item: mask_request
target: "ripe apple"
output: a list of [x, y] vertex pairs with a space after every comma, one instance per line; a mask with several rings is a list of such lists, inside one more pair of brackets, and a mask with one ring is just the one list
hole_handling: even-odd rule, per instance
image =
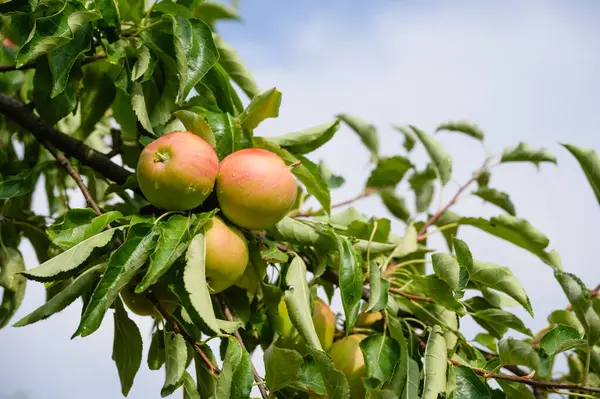
[[140, 155], [137, 167], [137, 179], [141, 190], [149, 202], [158, 208], [165, 210], [187, 210], [192, 209], [203, 203], [213, 190], [219, 167], [219, 160], [213, 148], [199, 136], [187, 131], [165, 134], [146, 146]]
[[371, 328], [376, 329], [377, 325], [382, 319], [383, 321], [383, 316], [381, 312], [363, 312], [359, 314], [357, 319], [355, 323], [355, 327], [364, 328]]
[[312, 318], [314, 326], [324, 351], [328, 351], [331, 347], [333, 343], [335, 331], [335, 315], [331, 309], [323, 299], [317, 298], [313, 312]]
[[205, 266], [206, 277], [211, 293], [218, 293], [232, 286], [244, 273], [248, 264], [249, 260], [247, 241], [241, 232], [233, 226], [227, 225], [220, 217], [214, 217], [208, 224], [205, 234], [206, 251]]
[[367, 335], [361, 334], [352, 334], [333, 343], [331, 348], [329, 354], [336, 368], [342, 372], [347, 378], [350, 388], [351, 393], [350, 398], [352, 399], [365, 398], [366, 392], [362, 380], [366, 371], [365, 366], [364, 357], [359, 345], [361, 341], [367, 337]]
[[273, 226], [282, 219], [290, 210], [294, 204], [297, 192], [297, 184], [293, 175], [280, 157], [272, 152], [263, 149], [249, 148], [232, 153], [223, 159], [220, 166], [216, 184], [217, 197], [223, 214], [232, 222], [237, 225], [252, 230], [261, 230]]
[[[141, 316], [150, 316], [159, 317], [160, 314], [151, 301], [147, 298], [145, 293], [139, 294], [135, 293], [136, 284], [128, 283], [121, 291], [121, 296], [126, 306], [133, 312]], [[151, 287], [152, 293], [163, 306], [167, 312], [171, 313], [175, 311], [178, 303], [178, 298], [166, 287], [160, 284], [156, 284]]]

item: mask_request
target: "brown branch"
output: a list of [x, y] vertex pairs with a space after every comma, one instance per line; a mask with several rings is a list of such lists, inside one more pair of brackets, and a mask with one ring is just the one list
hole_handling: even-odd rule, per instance
[[[32, 63], [26, 64], [18, 68], [14, 65], [8, 65], [0, 66], [0, 73], [4, 72], [17, 71], [32, 69], [36, 67], [36, 62]], [[85, 58], [81, 63], [81, 65], [85, 65], [89, 63], [94, 62], [98, 60], [105, 59], [107, 56], [104, 54], [98, 54]]]
[[203, 360], [207, 366], [210, 374], [214, 377], [218, 376], [220, 373], [220, 369], [213, 364], [197, 342], [193, 337], [189, 335], [169, 313], [156, 298], [155, 296], [150, 293], [147, 296], [165, 320], [170, 324], [173, 331], [181, 336], [191, 345], [194, 350]]
[[83, 142], [65, 134], [54, 128], [48, 127], [25, 105], [21, 102], [6, 95], [0, 94], [0, 113], [5, 115], [12, 119], [22, 127], [31, 132], [40, 143], [49, 142], [53, 144], [57, 149], [87, 165], [107, 178], [119, 184], [124, 184], [132, 174], [126, 169], [110, 160], [110, 158], [86, 145]]
[[433, 303], [434, 301], [432, 298], [424, 297], [407, 293], [398, 288], [390, 287], [388, 291], [402, 296], [408, 299], [416, 301], [420, 301]]
[[[348, 205], [354, 202], [359, 200], [370, 196], [376, 192], [376, 190], [372, 188], [366, 188], [365, 190], [356, 196], [347, 200], [334, 204], [332, 204], [330, 208], [332, 209]], [[317, 216], [323, 212], [322, 209], [321, 211], [311, 212], [303, 212], [297, 211], [287, 216], [291, 217], [306, 217]]]
[[[269, 397], [269, 393], [268, 393], [263, 380], [256, 370], [253, 363], [251, 361], [251, 365], [253, 373], [254, 379], [260, 391], [261, 395], [263, 399], [267, 399]], [[224, 297], [221, 297], [221, 301], [223, 306], [223, 308], [225, 315], [229, 321], [233, 321], [234, 319], [232, 314], [228, 306]], [[237, 339], [244, 350], [246, 349], [242, 338], [238, 331], [235, 331], [234, 335], [236, 339]]]

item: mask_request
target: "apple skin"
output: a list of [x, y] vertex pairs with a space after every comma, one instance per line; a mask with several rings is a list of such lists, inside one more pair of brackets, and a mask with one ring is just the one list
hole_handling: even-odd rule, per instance
[[319, 339], [324, 351], [328, 351], [333, 344], [335, 329], [335, 314], [324, 300], [317, 298], [313, 312], [312, 319]]
[[365, 399], [366, 392], [362, 380], [366, 371], [364, 357], [359, 345], [361, 341], [367, 337], [367, 335], [361, 334], [352, 334], [337, 341], [333, 344], [328, 354], [331, 358], [336, 368], [342, 372], [348, 380], [351, 392], [350, 399]]
[[[146, 297], [145, 293], [140, 294], [134, 293], [136, 284], [128, 283], [121, 291], [121, 296], [126, 306], [134, 313], [141, 316], [150, 316], [159, 317], [160, 313], [154, 306], [152, 302]], [[151, 287], [152, 292], [168, 313], [173, 313], [177, 307], [178, 299], [168, 288], [158, 284], [156, 284]]]
[[294, 204], [297, 193], [297, 184], [293, 175], [280, 157], [270, 151], [254, 148], [250, 148], [235, 152], [224, 158], [221, 162], [216, 184], [217, 197], [223, 214], [234, 224], [252, 230], [262, 230], [274, 225], [286, 216]]
[[273, 316], [272, 323], [275, 330], [284, 338], [291, 338], [292, 334], [294, 331], [294, 327], [289, 316], [288, 309], [283, 296], [282, 296], [279, 303], [277, 308], [278, 314]]
[[249, 253], [246, 239], [242, 233], [235, 227], [227, 224], [219, 217], [213, 217], [205, 229], [206, 250], [205, 269], [207, 281], [212, 295], [221, 292], [233, 285], [244, 273], [249, 262]]
[[146, 146], [140, 155], [137, 167], [137, 177], [140, 188], [147, 200], [156, 207], [165, 210], [188, 210], [196, 207], [203, 203], [213, 190], [219, 167], [219, 160], [213, 148], [208, 143], [198, 136], [188, 131], [165, 134]]
[[363, 312], [359, 314], [359, 315], [355, 323], [355, 327], [364, 328], [375, 328], [378, 323], [383, 320], [383, 316], [381, 312], [373, 312], [375, 313], [367, 312]]

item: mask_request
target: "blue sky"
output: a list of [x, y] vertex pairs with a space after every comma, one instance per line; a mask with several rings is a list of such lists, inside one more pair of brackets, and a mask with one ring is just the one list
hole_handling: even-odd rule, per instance
[[[537, 147], [545, 146], [558, 157], [559, 167], [544, 165], [539, 172], [532, 165], [510, 165], [495, 169], [491, 185], [510, 192], [519, 214], [549, 236], [552, 247], [562, 255], [564, 268], [581, 276], [590, 287], [598, 283], [595, 228], [600, 224], [600, 209], [576, 161], [557, 143], [566, 142], [600, 150], [600, 102], [598, 96], [600, 89], [600, 3], [591, 1], [552, 2], [546, 1], [517, 2], [349, 0], [286, 2], [261, 0], [241, 1], [244, 24], [222, 23], [218, 30], [235, 46], [255, 74], [261, 88], [277, 87], [284, 95], [279, 119], [267, 121], [256, 130], [258, 135], [281, 134], [326, 122], [339, 112], [355, 113], [379, 127], [382, 152], [386, 155], [400, 154], [402, 139], [388, 125], [411, 123], [429, 131], [446, 119], [466, 118], [478, 123], [486, 133], [486, 148], [493, 153], [523, 141]], [[80, 304], [45, 321], [24, 328], [0, 330], [0, 399], [11, 398], [20, 391], [29, 393], [29, 399], [120, 398], [120, 390], [116, 369], [110, 357], [112, 345], [112, 317], [107, 316], [98, 332], [84, 339], [69, 340], [79, 320]], [[459, 235], [468, 242], [476, 258], [512, 267], [530, 295], [536, 319], [514, 309], [534, 329], [543, 328], [548, 311], [566, 305], [566, 299], [553, 279], [551, 270], [530, 254], [494, 238], [485, 236], [467, 227]], [[368, 175], [368, 154], [354, 134], [344, 127], [331, 142], [311, 156], [315, 160], [326, 159], [332, 170], [346, 177], [347, 184], [332, 194], [335, 202], [352, 196], [361, 190]], [[479, 143], [463, 136], [448, 133], [438, 137], [454, 158], [453, 180], [464, 182], [485, 156]], [[147, 371], [145, 358], [129, 398], [159, 398], [164, 373]], [[475, 198], [464, 198], [454, 209], [461, 214], [491, 216], [501, 212]], [[43, 288], [37, 284], [29, 284], [26, 298], [16, 319], [43, 303]], [[357, 208], [367, 214], [388, 215], [378, 200], [374, 198], [357, 203]], [[22, 246], [28, 267], [37, 265], [29, 245]], [[151, 323], [138, 319], [145, 339], [149, 334]], [[466, 319], [465, 334], [473, 336], [478, 329]], [[450, 183], [442, 197], [448, 201], [457, 185]], [[428, 161], [422, 150], [417, 150], [418, 164], [423, 165]], [[443, 250], [442, 241], [436, 238], [430, 242]], [[401, 233], [402, 226], [395, 222], [394, 227]], [[338, 299], [334, 301], [335, 310], [340, 310]]]

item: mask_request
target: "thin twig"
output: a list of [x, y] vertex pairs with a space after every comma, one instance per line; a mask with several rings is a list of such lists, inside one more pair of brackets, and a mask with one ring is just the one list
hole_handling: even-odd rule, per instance
[[402, 296], [408, 299], [416, 301], [428, 302], [433, 303], [434, 301], [432, 298], [424, 297], [407, 293], [398, 288], [390, 287], [388, 291]]
[[[331, 205], [330, 209], [341, 207], [352, 203], [359, 200], [370, 196], [376, 192], [376, 190], [372, 188], [368, 188], [356, 196], [350, 199]], [[313, 212], [302, 212], [298, 211], [290, 214], [289, 217], [306, 217], [317, 216], [322, 214], [323, 210]]]
[[[265, 386], [263, 380], [256, 370], [256, 369], [251, 361], [252, 370], [253, 370], [254, 379], [260, 391], [261, 395], [263, 399], [268, 399], [269, 395]], [[228, 306], [224, 297], [221, 297], [224, 311], [225, 315], [229, 321], [233, 321], [234, 319], [232, 314]], [[235, 331], [234, 335], [244, 349], [246, 349], [243, 340], [238, 331]]]
[[[16, 65], [8, 65], [0, 66], [0, 73], [4, 72], [17, 71], [32, 69], [36, 67], [36, 63], [35, 62], [29, 63], [17, 68]], [[106, 54], [98, 54], [85, 58], [80, 64], [83, 65], [99, 60], [107, 58]]]

